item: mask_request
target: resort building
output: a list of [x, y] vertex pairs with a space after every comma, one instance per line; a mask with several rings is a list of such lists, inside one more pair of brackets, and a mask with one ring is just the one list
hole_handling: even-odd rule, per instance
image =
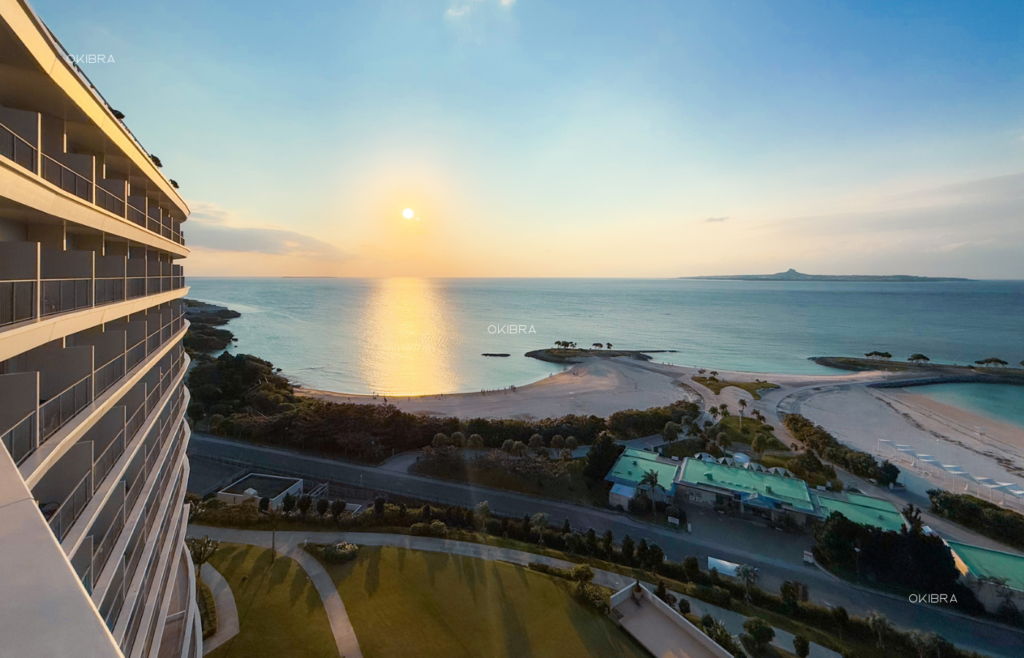
[[[680, 462], [663, 458], [655, 453], [627, 448], [604, 479], [613, 484], [609, 496], [609, 504], [614, 508], [629, 509], [629, 503], [636, 495], [638, 491], [644, 491], [653, 502], [665, 502], [670, 499], [674, 481], [680, 469]], [[645, 476], [652, 471], [657, 476], [657, 484], [644, 483]]]
[[964, 584], [974, 591], [979, 600], [989, 612], [996, 613], [1002, 605], [1013, 605], [1019, 610], [1024, 610], [1024, 556], [1016, 554], [946, 540]]
[[290, 494], [296, 497], [301, 496], [303, 492], [303, 480], [300, 479], [252, 473], [247, 475], [226, 487], [217, 493], [216, 498], [228, 504], [239, 504], [249, 500], [260, 500], [267, 497], [270, 509], [278, 509], [283, 503], [286, 496]]
[[182, 499], [189, 468], [185, 453], [190, 434], [183, 417], [190, 398], [182, 380], [189, 362], [181, 346], [185, 329], [180, 298], [186, 293], [180, 260], [188, 254], [180, 229], [190, 210], [155, 162], [24, 0], [1, 0], [0, 5], [0, 440], [0, 654], [22, 658], [60, 656], [193, 658], [202, 654], [193, 565], [183, 539], [188, 514]]
[[788, 516], [801, 527], [807, 527], [819, 516], [806, 483], [799, 479], [752, 468], [759, 465], [749, 464], [739, 468], [711, 459], [686, 458], [676, 479], [674, 494], [677, 500], [707, 507], [734, 508], [741, 513], [755, 513], [775, 522], [783, 521], [782, 516]]

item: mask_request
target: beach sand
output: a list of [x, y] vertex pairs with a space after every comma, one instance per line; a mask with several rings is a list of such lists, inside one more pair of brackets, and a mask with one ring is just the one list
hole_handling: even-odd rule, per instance
[[[913, 468], [910, 456], [894, 454], [892, 448], [879, 444], [879, 439], [887, 439], [899, 444], [911, 446], [916, 453], [931, 455], [940, 464], [955, 465], [977, 477], [987, 477], [999, 482], [1011, 482], [1024, 487], [1024, 431], [1011, 425], [999, 423], [959, 408], [941, 403], [907, 389], [874, 389], [861, 386], [849, 386], [802, 394], [792, 408], [828, 430], [844, 443], [852, 447], [890, 459], [902, 468]], [[952, 478], [935, 466], [928, 469], [925, 478], [948, 489], [953, 483]]]

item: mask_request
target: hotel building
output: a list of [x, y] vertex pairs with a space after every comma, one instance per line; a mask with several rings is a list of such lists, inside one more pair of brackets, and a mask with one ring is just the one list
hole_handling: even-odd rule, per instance
[[190, 360], [182, 349], [184, 280], [180, 260], [188, 255], [180, 228], [190, 211], [172, 183], [25, 1], [0, 0], [0, 439], [0, 656], [196, 657], [202, 654], [194, 570], [183, 538], [189, 511], [183, 501], [189, 466], [184, 452], [191, 433], [183, 418], [190, 396], [182, 381]]

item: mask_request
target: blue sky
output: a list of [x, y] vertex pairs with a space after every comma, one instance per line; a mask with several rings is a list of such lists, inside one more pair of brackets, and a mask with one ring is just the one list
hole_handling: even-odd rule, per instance
[[[114, 1], [96, 4], [35, 0], [36, 10], [71, 52], [114, 55], [116, 63], [87, 65], [86, 71], [147, 147], [160, 156], [194, 212], [186, 226], [191, 274], [325, 274], [351, 276], [655, 276], [776, 271], [790, 267], [818, 273], [905, 273], [1024, 279], [1024, 2], [542, 2], [538, 0], [429, 0], [285, 3]], [[414, 208], [417, 220], [402, 219], [405, 207]]]

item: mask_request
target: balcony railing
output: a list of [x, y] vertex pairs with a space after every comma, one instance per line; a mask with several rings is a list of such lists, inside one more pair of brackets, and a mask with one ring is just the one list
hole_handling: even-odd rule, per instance
[[42, 289], [43, 295], [41, 312], [44, 317], [51, 315], [68, 312], [92, 306], [91, 283], [91, 278], [79, 278], [77, 279], [42, 280]]
[[97, 489], [116, 462], [124, 452], [125, 448], [125, 431], [121, 430], [115, 438], [96, 460], [93, 466], [94, 484]]
[[113, 548], [125, 525], [125, 508], [122, 508], [113, 521], [104, 536], [94, 549], [92, 564], [97, 573], [102, 573]]
[[40, 440], [40, 446], [91, 402], [91, 385], [92, 373], [69, 387], [59, 394], [43, 403], [39, 411], [41, 417]]
[[[92, 307], [115, 303], [185, 288], [184, 276], [179, 274], [148, 277], [87, 278], [23, 280], [0, 280], [0, 327], [35, 319], [39, 310], [42, 318]], [[37, 292], [41, 290], [42, 295], [41, 304], [37, 305]]]
[[97, 278], [94, 282], [94, 298], [96, 306], [125, 301], [125, 279], [121, 277], [116, 278]]
[[43, 153], [42, 158], [42, 172], [43, 178], [65, 191], [87, 201], [92, 201], [93, 184], [89, 179]]
[[34, 411], [26, 417], [0, 438], [17, 466], [35, 449], [36, 415]]
[[184, 241], [178, 227], [180, 223], [168, 217], [155, 219], [148, 218], [146, 213], [82, 175], [76, 172], [45, 153], [41, 154], [42, 170], [39, 172], [39, 150], [29, 142], [2, 124], [0, 124], [0, 155], [14, 162], [31, 173], [36, 174], [63, 190], [95, 205], [113, 214], [127, 219], [138, 225], [184, 246]]
[[35, 174], [37, 170], [37, 149], [28, 142], [0, 123], [0, 154]]
[[91, 499], [93, 494], [92, 481], [92, 472], [88, 471], [78, 483], [49, 520], [49, 524], [59, 542], [63, 541], [67, 533]]
[[34, 318], [36, 313], [35, 294], [36, 280], [22, 280], [18, 281], [0, 281], [0, 326], [20, 322]]
[[96, 205], [112, 213], [121, 217], [125, 217], [125, 201], [101, 187], [96, 185]]
[[99, 396], [108, 389], [125, 374], [125, 355], [121, 354], [95, 370], [94, 396]]

